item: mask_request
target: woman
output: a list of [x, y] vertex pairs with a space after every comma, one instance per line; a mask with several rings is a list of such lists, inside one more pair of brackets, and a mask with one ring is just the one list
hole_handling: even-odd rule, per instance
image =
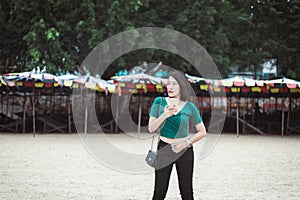
[[[160, 200], [165, 198], [168, 188], [171, 173], [174, 163], [177, 171], [180, 192], [182, 199], [187, 200], [193, 199], [193, 186], [192, 182], [193, 176], [194, 154], [192, 145], [206, 136], [206, 130], [201, 117], [197, 108], [193, 103], [187, 101], [190, 96], [189, 92], [191, 88], [184, 75], [180, 71], [175, 71], [170, 73], [170, 74], [167, 84], [168, 98], [158, 97], [154, 100], [150, 113], [149, 126], [149, 131], [152, 132], [160, 128], [160, 140], [158, 144], [158, 160], [159, 166], [155, 171], [155, 185], [154, 189], [153, 200]], [[197, 132], [191, 139], [188, 134], [189, 120], [195, 125]]]

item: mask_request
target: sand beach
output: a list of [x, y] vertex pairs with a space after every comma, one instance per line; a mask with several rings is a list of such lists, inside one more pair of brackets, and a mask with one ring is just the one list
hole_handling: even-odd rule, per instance
[[[153, 173], [143, 173], [137, 174], [121, 172], [104, 165], [91, 154], [82, 143], [78, 134], [37, 134], [35, 138], [30, 134], [0, 134], [0, 199], [10, 200], [17, 199], [35, 200], [40, 199], [58, 200], [65, 199], [75, 199], [132, 200], [151, 199], [153, 187]], [[204, 158], [200, 159], [197, 152], [200, 151], [201, 144], [194, 145], [195, 155], [194, 185], [195, 199], [221, 200], [226, 199], [230, 200], [239, 199], [281, 199], [298, 199], [300, 195], [300, 136], [294, 135], [281, 138], [277, 135], [268, 136], [252, 135], [242, 135], [238, 137], [233, 134], [222, 134], [217, 144], [211, 153]], [[168, 200], [180, 199], [175, 169], [173, 171], [167, 196]], [[111, 134], [107, 136], [117, 144], [123, 145], [129, 143], [127, 134]], [[150, 144], [148, 140], [142, 140], [128, 145], [132, 149], [147, 149]]]

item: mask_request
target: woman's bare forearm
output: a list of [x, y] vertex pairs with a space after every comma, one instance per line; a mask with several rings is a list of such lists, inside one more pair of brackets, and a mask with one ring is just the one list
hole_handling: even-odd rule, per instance
[[190, 141], [192, 142], [190, 143], [195, 143], [199, 141], [207, 135], [206, 129], [203, 123], [196, 125], [197, 132], [194, 136]]
[[162, 125], [166, 118], [165, 119], [165, 115], [161, 115], [161, 116], [157, 118], [153, 117], [150, 117], [149, 121], [149, 125], [148, 128], [149, 132], [153, 132], [155, 131]]

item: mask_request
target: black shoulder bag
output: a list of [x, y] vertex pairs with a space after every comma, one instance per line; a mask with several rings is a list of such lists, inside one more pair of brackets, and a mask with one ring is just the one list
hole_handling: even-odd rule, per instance
[[[154, 168], [158, 167], [157, 166], [157, 146], [155, 151], [154, 149], [153, 151], [153, 143], [155, 135], [154, 137], [153, 135], [151, 145], [151, 149], [149, 150], [145, 160], [148, 165]], [[159, 112], [158, 112], [160, 116], [160, 112], [162, 101], [162, 96], [160, 99]], [[158, 143], [159, 141], [159, 135], [158, 137]]]

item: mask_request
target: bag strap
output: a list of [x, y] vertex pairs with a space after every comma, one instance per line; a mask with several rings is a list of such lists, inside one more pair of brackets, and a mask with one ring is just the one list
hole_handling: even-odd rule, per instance
[[158, 112], [158, 113], [160, 117], [160, 113], [162, 104], [162, 97], [160, 97], [159, 111]]
[[[152, 136], [151, 149], [153, 149], [153, 143], [155, 135], [154, 137], [154, 135]], [[160, 141], [160, 137], [158, 136], [157, 142], [157, 146], [156, 149], [157, 149], [159, 141]]]
[[[160, 103], [159, 108], [158, 115], [160, 115], [160, 112], [162, 104], [162, 97], [160, 97]], [[155, 135], [153, 135], [151, 145], [151, 149], [153, 149], [153, 143]], [[160, 138], [158, 135], [157, 145], [157, 147], [160, 140]]]
[[151, 149], [152, 151], [153, 147], [154, 136], [153, 134], [151, 145]]

